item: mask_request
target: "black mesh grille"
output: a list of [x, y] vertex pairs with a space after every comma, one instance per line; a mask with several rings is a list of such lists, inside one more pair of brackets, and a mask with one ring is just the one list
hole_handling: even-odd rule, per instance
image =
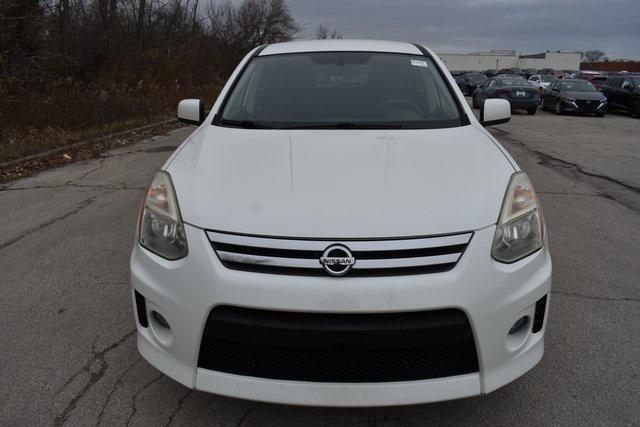
[[211, 313], [205, 329], [199, 357], [199, 366], [206, 369], [248, 376], [276, 379], [321, 382], [370, 382], [403, 381], [437, 378], [478, 372], [478, 363], [473, 337], [466, 315], [458, 310], [443, 310], [424, 312], [381, 314], [325, 314], [291, 313], [224, 307], [218, 307]]
[[577, 100], [576, 103], [580, 110], [584, 112], [595, 112], [597, 109], [600, 103], [600, 101], [595, 100], [589, 101], [581, 100]]
[[145, 298], [139, 292], [135, 291], [136, 313], [137, 311], [138, 320], [141, 326], [145, 328], [149, 326], [148, 321], [146, 310], [146, 305]]

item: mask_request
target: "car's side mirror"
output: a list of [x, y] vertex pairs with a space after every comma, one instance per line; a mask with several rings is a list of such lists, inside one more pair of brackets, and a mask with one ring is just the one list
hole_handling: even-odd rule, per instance
[[481, 105], [480, 114], [480, 123], [484, 126], [488, 126], [506, 123], [510, 120], [511, 113], [511, 109], [509, 101], [502, 99], [488, 99]]
[[204, 104], [202, 100], [194, 99], [186, 99], [180, 101], [178, 105], [177, 116], [179, 121], [185, 123], [195, 125], [200, 125], [204, 120], [206, 116], [205, 115]]

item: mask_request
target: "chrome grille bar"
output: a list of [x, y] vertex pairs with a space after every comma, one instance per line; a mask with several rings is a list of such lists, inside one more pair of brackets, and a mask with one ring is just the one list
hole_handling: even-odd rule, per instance
[[299, 250], [322, 251], [332, 244], [343, 244], [347, 246], [353, 251], [376, 251], [401, 250], [448, 246], [467, 244], [473, 233], [467, 233], [443, 236], [413, 238], [369, 240], [312, 240], [277, 238], [258, 237], [207, 231], [208, 236], [210, 241], [214, 242], [244, 246], [277, 249]]
[[[314, 269], [323, 269], [318, 259], [302, 258], [293, 258], [273, 257], [243, 254], [218, 251], [218, 255], [222, 261], [226, 261], [234, 263], [259, 265], [279, 267], [301, 268]], [[399, 268], [454, 263], [458, 261], [461, 253], [454, 253], [454, 254], [426, 257], [397, 258], [379, 259], [368, 259], [356, 261], [353, 267], [355, 269]]]
[[336, 245], [343, 245], [349, 249], [355, 260], [350, 274], [365, 275], [414, 274], [424, 274], [437, 271], [445, 271], [454, 267], [464, 252], [473, 235], [471, 232], [441, 236], [409, 238], [361, 240], [325, 240], [237, 235], [215, 231], [206, 231], [207, 235], [221, 262], [228, 268], [258, 272], [294, 275], [305, 274], [324, 275], [326, 271], [320, 260], [325, 250]]

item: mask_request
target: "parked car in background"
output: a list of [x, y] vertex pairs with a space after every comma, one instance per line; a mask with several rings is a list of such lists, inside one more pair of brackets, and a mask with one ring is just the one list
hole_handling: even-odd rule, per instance
[[605, 75], [604, 74], [600, 72], [596, 71], [581, 71], [577, 73], [575, 73], [574, 78], [590, 81], [597, 77], [601, 77]]
[[497, 74], [497, 70], [493, 69], [489, 69], [484, 72], [484, 73], [488, 78], [495, 77]]
[[469, 96], [473, 95], [474, 92], [478, 86], [486, 82], [489, 79], [484, 74], [475, 72], [471, 72], [473, 73], [468, 73], [462, 76], [459, 86], [464, 95]]
[[452, 71], [451, 74], [454, 79], [454, 80], [459, 87], [461, 86], [463, 78], [463, 75], [467, 72], [461, 71]]
[[496, 76], [478, 87], [474, 93], [472, 103], [474, 108], [478, 108], [483, 104], [486, 99], [499, 98], [508, 100], [512, 110], [520, 109], [521, 110], [526, 110], [529, 115], [535, 114], [540, 100], [537, 88], [532, 85], [526, 80], [519, 76], [512, 77], [510, 76]]
[[597, 91], [591, 83], [585, 80], [577, 79], [563, 79], [554, 81], [544, 92], [542, 100], [542, 109], [552, 111], [557, 114], [561, 114], [569, 112], [576, 113], [594, 114], [599, 117], [604, 116], [607, 108], [607, 97], [602, 93]]
[[538, 70], [533, 68], [528, 68], [524, 70], [523, 71], [523, 76], [528, 79], [529, 78], [534, 75], [538, 74]]
[[607, 80], [609, 78], [605, 75], [601, 75], [603, 76], [597, 76], [592, 78], [591, 81], [595, 88], [600, 91]]
[[609, 101], [610, 108], [619, 110], [626, 111], [633, 117], [640, 118], [640, 75], [636, 74], [619, 74], [617, 75], [610, 75], [602, 86], [601, 91], [606, 96]]
[[533, 86], [538, 88], [539, 96], [542, 96], [543, 89], [549, 86], [555, 79], [553, 76], [545, 75], [532, 75], [528, 80]]
[[502, 74], [514, 75], [523, 76], [524, 72], [521, 69], [517, 68], [510, 68], [508, 69], [502, 69], [498, 70], [497, 74], [499, 75]]

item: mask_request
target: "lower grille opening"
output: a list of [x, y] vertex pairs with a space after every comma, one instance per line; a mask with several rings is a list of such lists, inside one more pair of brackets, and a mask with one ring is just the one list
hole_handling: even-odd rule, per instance
[[138, 292], [139, 291], [134, 291], [135, 295], [136, 310], [139, 324], [143, 327], [147, 328], [149, 326], [147, 314], [146, 309], [146, 304], [145, 297]]
[[546, 308], [546, 304], [547, 296], [545, 295], [540, 299], [536, 302], [532, 332], [536, 333], [543, 329], [542, 328], [544, 323], [544, 319]]
[[281, 312], [222, 306], [212, 310], [206, 325], [201, 345], [198, 364], [201, 368], [240, 375], [274, 379], [321, 382], [375, 382], [406, 381], [439, 378], [478, 372], [478, 361], [472, 332], [467, 317], [462, 311], [452, 309], [420, 312], [373, 314], [330, 314]]

